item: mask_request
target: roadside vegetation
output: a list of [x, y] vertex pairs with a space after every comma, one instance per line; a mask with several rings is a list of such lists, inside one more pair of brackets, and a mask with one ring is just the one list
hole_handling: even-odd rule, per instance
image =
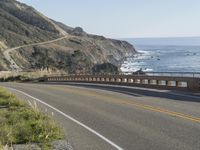
[[44, 80], [48, 73], [50, 75], [52, 74], [44, 71], [36, 71], [34, 72], [18, 72], [20, 73], [12, 72], [8, 72], [0, 73], [0, 82], [11, 82], [15, 81], [16, 82], [35, 82], [44, 81]]
[[44, 149], [49, 149], [52, 141], [63, 139], [64, 135], [62, 133], [60, 129], [53, 120], [52, 120], [47, 116], [38, 111], [36, 104], [31, 104], [29, 105], [22, 101], [17, 99], [16, 97], [8, 92], [4, 89], [0, 87], [0, 149], [4, 149], [2, 148], [6, 146], [12, 147], [13, 144], [33, 144], [31, 143], [37, 144]]
[[[49, 76], [62, 76], [66, 75], [73, 74], [77, 71], [77, 73], [79, 69], [75, 68], [73, 69], [75, 70], [71, 73], [68, 72], [68, 73], [62, 70], [56, 70], [48, 69], [31, 71], [17, 72], [6, 71], [2, 72], [0, 70], [0, 82], [36, 82], [40, 82], [45, 81], [46, 77]], [[104, 63], [102, 64], [97, 64], [92, 67], [90, 71], [82, 73], [83, 74], [116, 74], [120, 73], [119, 68], [114, 65], [110, 63]], [[76, 55], [80, 55], [78, 53], [78, 51]], [[75, 60], [78, 61], [80, 60]]]
[[35, 78], [24, 75], [19, 75], [15, 76], [9, 76], [11, 77], [0, 78], [0, 82], [39, 82], [44, 81], [46, 76]]

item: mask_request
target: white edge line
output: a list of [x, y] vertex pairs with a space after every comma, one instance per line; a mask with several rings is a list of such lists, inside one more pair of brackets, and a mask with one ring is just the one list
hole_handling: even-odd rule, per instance
[[125, 150], [119, 146], [102, 135], [89, 127], [82, 123], [72, 117], [71, 117], [63, 112], [52, 106], [46, 103], [41, 100], [30, 95], [22, 91], [12, 88], [6, 87], [6, 88], [20, 93], [33, 99], [47, 106], [61, 114], [67, 118], [71, 120], [81, 126], [94, 134], [100, 138], [108, 143], [114, 147], [119, 150]]

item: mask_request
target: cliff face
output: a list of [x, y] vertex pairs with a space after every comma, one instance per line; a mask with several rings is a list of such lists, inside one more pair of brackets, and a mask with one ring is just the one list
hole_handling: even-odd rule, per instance
[[102, 36], [87, 34], [83, 29], [79, 27], [73, 28], [52, 20], [46, 17], [37, 11], [33, 8], [26, 5], [18, 2], [14, 0], [0, 0], [0, 70], [9, 70], [11, 69], [9, 60], [6, 60], [3, 54], [4, 51], [10, 48], [16, 47], [33, 43], [38, 43], [55, 39], [65, 36], [64, 39], [48, 43], [49, 44], [43, 44], [25, 47], [21, 48], [11, 51], [11, 55], [13, 60], [24, 70], [31, 70], [45, 68], [49, 68], [57, 70], [64, 70], [71, 73], [78, 72], [90, 72], [96, 64], [110, 63], [114, 65], [119, 66], [123, 58], [127, 56], [133, 55], [136, 51], [132, 45], [124, 41], [115, 40], [106, 38]]

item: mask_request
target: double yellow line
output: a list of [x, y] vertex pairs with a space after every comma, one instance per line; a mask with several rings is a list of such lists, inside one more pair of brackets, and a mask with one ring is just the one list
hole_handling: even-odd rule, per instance
[[200, 118], [185, 114], [173, 111], [172, 111], [165, 109], [156, 107], [149, 105], [139, 103], [131, 101], [127, 99], [122, 100], [122, 99], [113, 98], [113, 97], [107, 95], [103, 95], [95, 91], [91, 90], [84, 89], [82, 88], [68, 87], [63, 87], [51, 86], [53, 87], [48, 87], [55, 90], [60, 90], [71, 93], [77, 95], [93, 97], [104, 100], [111, 102], [113, 102], [119, 104], [125, 104], [131, 106], [129, 105], [142, 109], [157, 112], [171, 116], [177, 117], [180, 118], [194, 122], [200, 123]]

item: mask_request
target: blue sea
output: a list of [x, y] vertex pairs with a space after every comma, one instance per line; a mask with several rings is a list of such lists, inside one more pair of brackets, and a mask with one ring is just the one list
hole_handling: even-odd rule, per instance
[[190, 38], [186, 39], [179, 38], [173, 39], [167, 38], [165, 43], [165, 39], [155, 39], [125, 39], [134, 45], [136, 49], [139, 53], [133, 57], [127, 58], [127, 60], [122, 64], [121, 69], [124, 72], [133, 72], [138, 70], [141, 69], [144, 71], [148, 72], [200, 72], [200, 38], [192, 39]]

